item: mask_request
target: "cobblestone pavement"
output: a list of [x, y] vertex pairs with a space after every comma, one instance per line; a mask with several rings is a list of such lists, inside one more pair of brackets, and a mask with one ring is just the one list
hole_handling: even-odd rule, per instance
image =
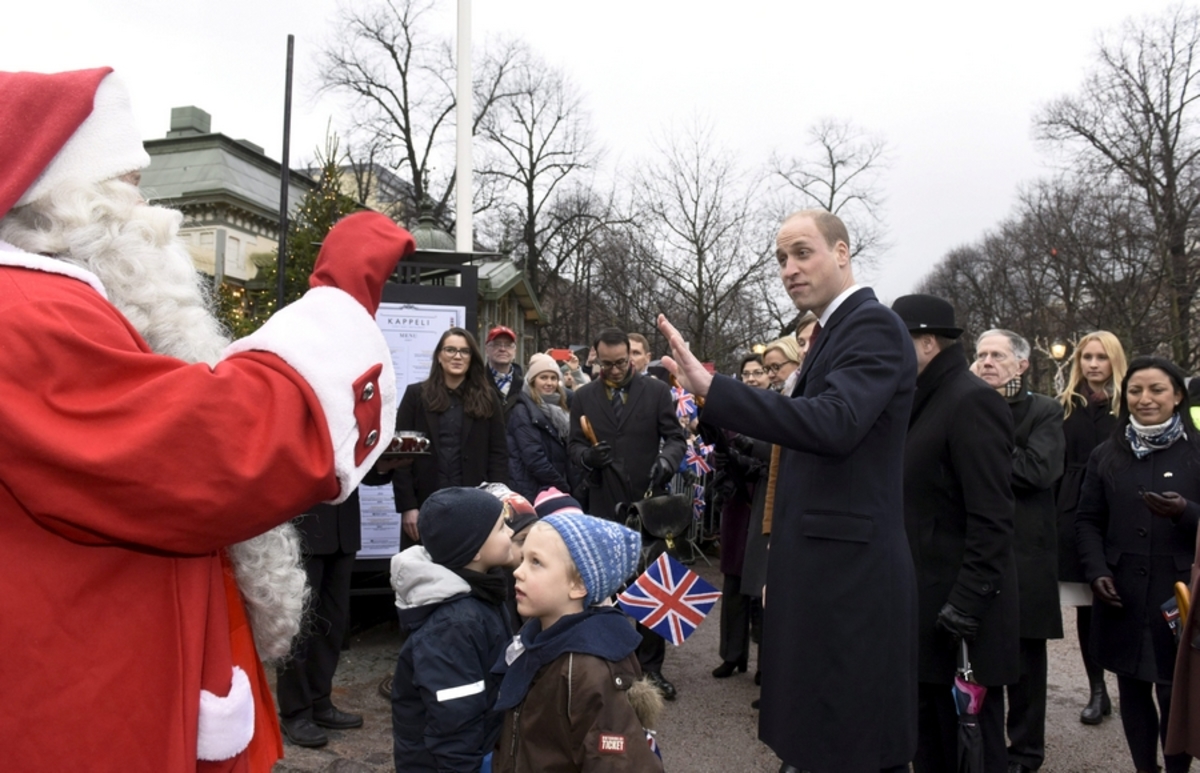
[[[669, 648], [664, 673], [678, 686], [679, 698], [668, 705], [658, 733], [668, 772], [677, 773], [776, 773], [780, 764], [770, 750], [757, 740], [757, 713], [749, 705], [759, 692], [752, 682], [753, 671], [722, 680], [713, 679], [709, 673], [719, 662], [717, 650], [719, 608], [714, 608], [712, 615], [681, 648]], [[354, 636], [340, 663], [334, 690], [334, 702], [342, 709], [365, 714], [365, 726], [359, 730], [329, 731], [330, 745], [316, 751], [286, 744], [286, 758], [275, 766], [275, 773], [369, 773], [392, 770], [389, 702], [376, 690], [381, 679], [392, 671], [398, 646], [398, 630], [394, 619], [375, 625]], [[1074, 609], [1064, 609], [1064, 627], [1070, 634], [1067, 639], [1049, 643], [1049, 689], [1045, 773], [1116, 773], [1133, 770], [1120, 726], [1114, 678], [1109, 674], [1109, 689], [1114, 701], [1114, 714], [1097, 727], [1082, 726], [1077, 717], [1087, 696], [1086, 680], [1074, 640]], [[694, 568], [720, 588], [720, 573], [702, 564]]]

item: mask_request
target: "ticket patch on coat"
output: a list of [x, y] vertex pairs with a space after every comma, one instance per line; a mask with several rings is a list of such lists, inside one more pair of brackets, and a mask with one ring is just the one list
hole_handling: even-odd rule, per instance
[[625, 739], [624, 735], [616, 734], [600, 734], [598, 742], [598, 751], [603, 754], [625, 754]]

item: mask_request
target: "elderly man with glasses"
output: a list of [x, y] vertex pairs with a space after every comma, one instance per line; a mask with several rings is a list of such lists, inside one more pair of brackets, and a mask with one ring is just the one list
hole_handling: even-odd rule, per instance
[[512, 329], [502, 325], [493, 327], [486, 336], [485, 349], [489, 376], [496, 389], [505, 412], [506, 419], [511, 408], [515, 405], [522, 386], [524, 377], [522, 368], [516, 361], [517, 350], [516, 335]]

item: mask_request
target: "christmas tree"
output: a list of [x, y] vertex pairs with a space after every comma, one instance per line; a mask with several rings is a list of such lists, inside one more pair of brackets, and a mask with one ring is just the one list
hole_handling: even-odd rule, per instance
[[[358, 209], [360, 205], [341, 191], [341, 174], [338, 164], [338, 141], [334, 138], [328, 141], [321, 163], [322, 167], [317, 187], [307, 193], [298, 210], [289, 221], [284, 284], [284, 305], [289, 304], [303, 295], [308, 290], [308, 281], [322, 242], [331, 228], [341, 217]], [[275, 312], [277, 304], [278, 250], [267, 253], [257, 253], [249, 257], [259, 269], [254, 283], [264, 288], [255, 290], [223, 284], [218, 288], [218, 314], [234, 338], [240, 338], [256, 330]]]

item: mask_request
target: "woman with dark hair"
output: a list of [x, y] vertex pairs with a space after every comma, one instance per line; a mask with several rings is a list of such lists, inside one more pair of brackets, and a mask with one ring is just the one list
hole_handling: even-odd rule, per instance
[[1105, 684], [1104, 671], [1089, 654], [1092, 593], [1086, 582], [1075, 540], [1076, 510], [1089, 457], [1094, 449], [1111, 435], [1117, 423], [1122, 403], [1120, 389], [1127, 367], [1125, 354], [1119, 339], [1108, 331], [1094, 331], [1079, 339], [1073, 354], [1069, 379], [1060, 399], [1064, 412], [1063, 430], [1066, 442], [1064, 472], [1057, 491], [1059, 569], [1058, 573], [1060, 604], [1076, 608], [1076, 625], [1081, 654], [1090, 686], [1090, 699], [1080, 715], [1080, 721], [1086, 724], [1099, 724], [1111, 711], [1111, 703]]
[[480, 347], [472, 334], [461, 328], [450, 328], [441, 337], [435, 350], [429, 377], [425, 381], [407, 386], [397, 412], [396, 429], [423, 432], [430, 441], [429, 456], [417, 458], [411, 465], [398, 469], [394, 479], [396, 505], [402, 516], [403, 529], [410, 539], [418, 541], [417, 517], [420, 505], [434, 492], [443, 488], [477, 485], [484, 482], [508, 483], [508, 455], [504, 414], [495, 389], [490, 382]]
[[566, 446], [569, 429], [570, 408], [569, 395], [562, 386], [559, 367], [550, 356], [537, 352], [529, 361], [523, 386], [509, 414], [507, 427], [511, 488], [532, 502], [540, 492], [553, 487], [564, 492], [572, 492], [576, 483]]
[[[1157, 771], [1157, 744], [1166, 737], [1177, 648], [1160, 606], [1173, 597], [1175, 582], [1188, 582], [1200, 512], [1200, 436], [1187, 422], [1189, 408], [1183, 371], [1166, 359], [1142, 356], [1132, 361], [1121, 385], [1122, 404], [1113, 437], [1098, 446], [1089, 459], [1076, 516], [1077, 543], [1084, 573], [1094, 592], [1090, 650], [1098, 665], [1117, 674], [1123, 728], [1137, 771]], [[1188, 771], [1192, 757], [1182, 753], [1165, 755], [1166, 773]]]

